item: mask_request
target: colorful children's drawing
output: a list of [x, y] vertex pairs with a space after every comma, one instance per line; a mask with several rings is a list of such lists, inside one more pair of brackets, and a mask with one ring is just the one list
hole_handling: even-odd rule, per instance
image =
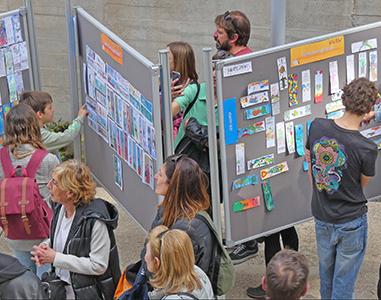
[[297, 79], [298, 81], [298, 76], [295, 72], [295, 74], [290, 74], [288, 77], [289, 96], [289, 105], [290, 107], [294, 106], [298, 104], [298, 86]]
[[98, 103], [97, 104], [97, 118], [98, 124], [102, 126], [107, 130], [107, 111], [103, 106]]
[[5, 22], [3, 19], [0, 19], [0, 47], [3, 47], [7, 45], [8, 43], [7, 37], [6, 33]]
[[152, 129], [151, 138], [151, 149], [150, 153], [152, 158], [155, 159], [156, 159], [156, 142], [155, 129], [154, 127], [150, 128]]
[[250, 175], [252, 176], [248, 176], [240, 178], [234, 181], [233, 184], [232, 190], [233, 190], [244, 187], [244, 186], [258, 184], [258, 175]]
[[330, 113], [327, 115], [327, 119], [336, 119], [342, 117], [344, 114], [344, 109], [343, 109], [341, 110], [340, 110]]
[[268, 211], [270, 211], [274, 208], [273, 199], [270, 183], [270, 182], [271, 181], [267, 180], [262, 183], [262, 187], [263, 191], [265, 204]]
[[280, 174], [289, 170], [287, 163], [287, 161], [285, 161], [269, 168], [265, 169], [261, 171], [261, 179], [264, 180], [272, 177], [276, 175]]
[[280, 114], [280, 101], [276, 102], [271, 104], [272, 110], [272, 115], [274, 116]]
[[288, 122], [290, 123], [286, 123], [286, 138], [287, 146], [289, 154], [291, 154], [295, 152], [295, 144], [294, 129], [293, 122]]
[[347, 83], [349, 83], [355, 79], [355, 71], [354, 56], [353, 54], [346, 56], [346, 61], [347, 79]]
[[303, 131], [303, 125], [301, 124], [299, 124], [295, 126], [295, 130], [296, 148], [297, 152], [300, 156], [305, 155], [304, 147], [304, 143], [303, 136], [304, 138]]
[[274, 154], [271, 154], [250, 160], [247, 163], [248, 170], [251, 170], [268, 165], [274, 163]]
[[280, 122], [276, 124], [277, 138], [277, 154], [284, 153], [286, 150], [286, 146], [285, 131], [285, 127], [284, 122]]
[[223, 77], [228, 77], [246, 73], [248, 73], [252, 72], [252, 63], [253, 62], [250, 61], [246, 62], [234, 65], [227, 66], [223, 67]]
[[352, 53], [357, 53], [357, 52], [369, 50], [377, 48], [377, 38], [375, 38], [371, 39], [357, 42], [351, 44], [351, 47]]
[[315, 71], [315, 95], [314, 100], [315, 98], [315, 103], [318, 103], [322, 101], [323, 99], [323, 71], [321, 70], [317, 70], [319, 71]]
[[248, 87], [248, 95], [261, 91], [264, 91], [269, 89], [269, 81], [267, 80], [263, 80], [261, 81], [257, 81], [249, 84]]
[[377, 50], [370, 52], [369, 53], [369, 63], [370, 61], [369, 69], [370, 67], [369, 74], [369, 80], [373, 82], [374, 82], [378, 80], [378, 69], [377, 54]]
[[3, 135], [5, 133], [4, 130], [4, 117], [3, 108], [4, 107], [0, 106], [0, 135]]
[[244, 108], [261, 103], [268, 102], [269, 100], [268, 91], [264, 91], [266, 92], [257, 93], [257, 94], [250, 95], [243, 97], [240, 98], [240, 100], [242, 108]]
[[367, 52], [363, 52], [359, 53], [359, 77], [366, 77], [367, 71]]
[[311, 113], [311, 105], [309, 104], [305, 106], [298, 107], [294, 109], [287, 111], [284, 112], [284, 121], [286, 122], [292, 120], [312, 114]]
[[244, 120], [247, 120], [263, 116], [271, 113], [271, 106], [270, 104], [266, 104], [266, 105], [259, 106], [245, 110], [244, 111]]
[[342, 100], [337, 100], [339, 101], [333, 101], [335, 102], [328, 103], [325, 105], [326, 113], [328, 114], [335, 111], [340, 110], [345, 108], [342, 102]]
[[381, 138], [373, 141], [376, 143], [376, 144], [379, 150], [381, 149]]
[[237, 176], [241, 175], [245, 173], [245, 164], [244, 166], [245, 160], [245, 152], [244, 143], [240, 143], [235, 145], [236, 151], [236, 174]]
[[266, 148], [275, 147], [275, 117], [267, 117], [266, 119], [265, 117], [266, 133]]
[[270, 85], [271, 102], [272, 103], [276, 103], [280, 101], [279, 92], [279, 83], [277, 82], [275, 83]]
[[331, 94], [338, 93], [340, 89], [339, 84], [338, 69], [338, 65], [337, 61], [331, 61], [329, 64], [330, 79], [331, 93]]
[[256, 207], [260, 205], [260, 196], [258, 196], [253, 198], [245, 200], [244, 200], [237, 202], [234, 203], [233, 207], [233, 211], [236, 212], [242, 211], [245, 210]]
[[261, 122], [259, 122], [249, 126], [241, 128], [238, 129], [238, 138], [243, 138], [241, 137], [252, 135], [252, 134], [260, 132], [265, 131], [265, 124], [262, 120]]
[[7, 79], [9, 94], [9, 98], [11, 102], [17, 101], [17, 86], [15, 78], [15, 74], [10, 74], [12, 75], [7, 75]]
[[120, 159], [115, 155], [113, 155], [114, 163], [114, 170], [115, 184], [122, 190], [123, 190], [122, 185], [123, 180], [122, 179], [122, 165]]
[[338, 92], [331, 95], [331, 100], [334, 101], [340, 100], [342, 99], [343, 91], [340, 89]]
[[306, 102], [311, 100], [311, 84], [310, 71], [309, 69], [307, 70], [303, 70], [302, 73], [302, 96], [303, 102]]
[[287, 73], [287, 68], [286, 57], [282, 57], [277, 59], [278, 72], [279, 78], [280, 89], [283, 90], [288, 88]]
[[375, 127], [361, 131], [360, 132], [364, 137], [369, 138], [375, 137], [379, 135], [381, 135], [381, 126], [376, 126], [378, 127]]

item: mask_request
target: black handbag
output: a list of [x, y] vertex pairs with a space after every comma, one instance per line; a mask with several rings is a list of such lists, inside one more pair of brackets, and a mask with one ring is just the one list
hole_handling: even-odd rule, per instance
[[48, 299], [61, 300], [65, 300], [66, 298], [66, 290], [65, 286], [69, 284], [61, 280], [59, 276], [53, 271], [47, 271], [49, 272], [44, 272], [41, 276], [41, 281], [45, 292], [48, 298]]
[[[185, 134], [178, 144], [175, 150], [175, 154], [184, 154], [188, 157], [191, 158], [197, 162], [202, 170], [209, 175], [210, 170], [209, 161], [209, 153], [207, 149], [201, 150], [196, 146], [190, 137]], [[197, 92], [194, 99], [189, 105], [183, 114], [183, 118], [186, 119], [186, 116], [197, 100], [200, 90], [200, 86], [201, 85], [197, 84]]]

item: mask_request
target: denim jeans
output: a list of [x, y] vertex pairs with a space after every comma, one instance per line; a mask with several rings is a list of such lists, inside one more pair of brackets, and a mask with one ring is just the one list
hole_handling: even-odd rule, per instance
[[27, 251], [21, 251], [13, 249], [14, 254], [17, 259], [24, 265], [28, 268], [41, 279], [42, 272], [43, 273], [49, 271], [51, 264], [45, 264], [45, 266], [41, 265], [39, 269], [35, 263], [35, 261], [31, 259], [32, 255]]
[[354, 292], [355, 284], [360, 268], [362, 264], [366, 249], [367, 237], [367, 215], [365, 214], [361, 217], [348, 223], [340, 224], [334, 224], [325, 222], [315, 219], [315, 225], [316, 237], [319, 260], [320, 290], [322, 299], [354, 299]]

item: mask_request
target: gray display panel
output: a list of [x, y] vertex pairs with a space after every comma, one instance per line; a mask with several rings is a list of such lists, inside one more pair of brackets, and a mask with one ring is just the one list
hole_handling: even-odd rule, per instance
[[[95, 177], [110, 194], [131, 216], [144, 230], [148, 231], [156, 213], [158, 201], [158, 197], [155, 193], [153, 176], [157, 169], [157, 162], [153, 159], [153, 165], [146, 175], [152, 178], [152, 187], [142, 182], [142, 179], [113, 148], [86, 123], [84, 130], [85, 134], [84, 142], [86, 163], [90, 168]], [[104, 62], [116, 71], [138, 91], [139, 91], [152, 106], [152, 122], [155, 122], [155, 110], [161, 112], [152, 99], [158, 98], [158, 79], [158, 68], [147, 60], [134, 50], [120, 41], [116, 41], [113, 35], [101, 24], [81, 9], [77, 9], [77, 19], [78, 37], [80, 78], [82, 89], [82, 99], [85, 103], [86, 96], [85, 91], [89, 92], [89, 86], [84, 87], [83, 64], [88, 65], [86, 50], [86, 46], [100, 56]], [[106, 34], [113, 42], [118, 44], [122, 48], [123, 65], [114, 60], [111, 56], [102, 49], [101, 33]], [[122, 191], [116, 183], [114, 161], [115, 156], [120, 159], [122, 172]], [[156, 154], [159, 159], [161, 155], [161, 130], [156, 128]], [[143, 161], [140, 168], [144, 168]], [[158, 159], [159, 168], [161, 164]], [[147, 155], [149, 153], [143, 150]], [[145, 173], [143, 169], [143, 178]]]
[[[17, 14], [19, 15], [22, 38], [26, 43], [27, 48], [31, 46], [27, 45], [29, 44], [26, 23], [25, 8], [20, 8], [20, 9], [0, 14], [0, 19], [13, 16], [13, 15]], [[7, 76], [5, 76], [0, 78], [0, 89], [1, 93], [0, 97], [1, 101], [0, 105], [5, 105], [10, 104], [10, 95]], [[29, 68], [21, 71], [22, 75], [23, 90], [27, 91], [29, 90], [33, 90], [34, 88], [32, 84], [31, 71], [31, 63], [29, 57], [29, 48], [28, 51], [28, 62]], [[0, 47], [1, 50], [4, 51], [11, 48], [11, 46], [17, 44], [12, 44], [8, 46]], [[3, 51], [0, 56], [1, 59], [5, 59]], [[4, 110], [3, 106], [2, 113]], [[22, 91], [20, 90], [18, 94]], [[15, 74], [13, 73], [8, 75]]]
[[[277, 141], [274, 147], [266, 148], [266, 131], [239, 138], [238, 142], [224, 147], [220, 150], [227, 156], [222, 170], [227, 170], [227, 180], [224, 184], [228, 191], [228, 200], [225, 196], [226, 225], [228, 243], [236, 243], [272, 233], [310, 219], [311, 215], [310, 203], [312, 191], [308, 174], [303, 169], [304, 156], [299, 156], [296, 151], [289, 155], [286, 147], [286, 153], [277, 154]], [[270, 103], [270, 101], [243, 109], [240, 104], [240, 98], [248, 95], [247, 89], [249, 84], [257, 81], [268, 80], [270, 85], [279, 81], [277, 59], [286, 56], [287, 66], [287, 74], [298, 74], [298, 105], [289, 108], [288, 89], [280, 90], [280, 114], [275, 115], [275, 124], [284, 121], [284, 112], [296, 108], [310, 104], [312, 114], [292, 120], [295, 126], [299, 124], [303, 124], [303, 146], [307, 138], [307, 122], [317, 117], [326, 118], [325, 105], [331, 102], [329, 62], [337, 61], [339, 85], [341, 89], [347, 80], [347, 67], [346, 60], [347, 56], [352, 54], [351, 47], [352, 43], [368, 40], [381, 37], [381, 22], [364, 26], [257, 52], [243, 56], [217, 62], [217, 83], [221, 80], [221, 88], [222, 98], [219, 102], [219, 106], [228, 99], [235, 98], [237, 117], [237, 127], [242, 128], [264, 120], [272, 114], [244, 121], [243, 110]], [[290, 49], [300, 46], [335, 38], [339, 36], [344, 36], [346, 53], [319, 61], [292, 67], [290, 65]], [[274, 209], [269, 212], [266, 208], [262, 189], [261, 170], [286, 161], [290, 170], [270, 178]], [[250, 61], [252, 65], [252, 72], [228, 77], [223, 77], [223, 67], [237, 65]], [[371, 179], [364, 191], [367, 199], [377, 197], [381, 194], [380, 180], [381, 176], [378, 171], [376, 176]], [[268, 154], [274, 154], [274, 164], [248, 171], [247, 160], [255, 159]], [[245, 174], [236, 176], [236, 146], [239, 143], [245, 143]], [[311, 84], [311, 102], [302, 102], [302, 70], [310, 70]], [[323, 70], [323, 101], [319, 103], [314, 103], [315, 83], [314, 73], [319, 70]], [[234, 203], [240, 201], [252, 198], [260, 195], [260, 206], [237, 212], [233, 211]], [[247, 186], [232, 190], [233, 181], [240, 177], [258, 174], [258, 184]], [[355, 77], [359, 75], [359, 53], [366, 53], [367, 59], [367, 75], [369, 79], [369, 52], [375, 50], [379, 53], [378, 48], [361, 52], [354, 53]], [[362, 130], [373, 127], [377, 124], [373, 121], [369, 126], [360, 128]], [[381, 168], [381, 160], [377, 159], [376, 171]], [[376, 85], [379, 89], [380, 80], [376, 80]], [[274, 127], [274, 133], [276, 139], [276, 131]], [[380, 136], [371, 139], [377, 140]]]

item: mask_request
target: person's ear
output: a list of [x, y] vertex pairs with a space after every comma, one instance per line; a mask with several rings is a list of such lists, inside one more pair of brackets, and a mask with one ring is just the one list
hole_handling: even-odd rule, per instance
[[155, 268], [158, 270], [160, 266], [160, 259], [158, 257], [154, 257], [154, 260], [153, 260]]
[[262, 287], [265, 292], [266, 290], [266, 278], [264, 275], [262, 278]]
[[304, 293], [303, 292], [302, 297], [305, 296], [309, 288], [309, 284], [307, 282]]
[[234, 35], [234, 38], [230, 39], [230, 43], [233, 44], [235, 44], [239, 37], [239, 36], [236, 32]]
[[39, 119], [41, 119], [43, 115], [44, 114], [40, 111], [39, 110], [36, 114]]

